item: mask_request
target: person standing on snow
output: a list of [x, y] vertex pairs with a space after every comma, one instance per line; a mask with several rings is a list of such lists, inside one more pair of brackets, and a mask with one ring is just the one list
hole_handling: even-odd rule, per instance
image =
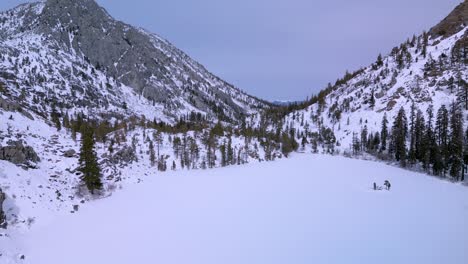
[[390, 190], [391, 186], [390, 182], [387, 180], [385, 180], [384, 185], [385, 187], [386, 185], [386, 189], [389, 190]]

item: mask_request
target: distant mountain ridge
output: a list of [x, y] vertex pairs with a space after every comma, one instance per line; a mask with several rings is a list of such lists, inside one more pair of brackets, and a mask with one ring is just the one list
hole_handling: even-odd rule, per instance
[[295, 104], [300, 103], [300, 101], [296, 101], [282, 100], [275, 100], [271, 102], [273, 105], [280, 106], [287, 106]]

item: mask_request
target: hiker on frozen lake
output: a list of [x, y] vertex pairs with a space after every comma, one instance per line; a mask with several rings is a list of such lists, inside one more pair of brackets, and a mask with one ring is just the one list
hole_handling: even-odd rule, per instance
[[385, 187], [386, 185], [386, 189], [389, 190], [390, 190], [391, 186], [390, 182], [387, 180], [385, 180], [384, 185]]

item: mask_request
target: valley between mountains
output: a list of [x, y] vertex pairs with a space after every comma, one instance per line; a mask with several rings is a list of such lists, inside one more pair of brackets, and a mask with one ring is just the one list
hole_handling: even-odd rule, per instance
[[[0, 13], [0, 263], [158, 263], [464, 263], [468, 262], [468, 190], [465, 185], [468, 168], [468, 1], [463, 1], [439, 24], [393, 48], [388, 54], [376, 54], [376, 61], [369, 66], [347, 73], [307, 100], [290, 103], [274, 103], [252, 96], [218, 77], [163, 38], [146, 30], [116, 20], [93, 0], [47, 0], [25, 4]], [[377, 188], [382, 186], [385, 180], [391, 183], [391, 189]]]

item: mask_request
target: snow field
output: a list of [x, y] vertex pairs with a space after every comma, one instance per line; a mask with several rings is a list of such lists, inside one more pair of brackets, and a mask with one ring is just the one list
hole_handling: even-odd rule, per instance
[[[382, 164], [329, 156], [296, 154], [293, 158], [270, 163], [255, 164], [203, 171], [181, 171], [155, 175], [143, 184], [131, 185], [110, 197], [84, 206], [78, 213], [58, 218], [47, 227], [34, 228], [23, 238], [28, 262], [33, 264], [78, 263], [246, 263], [468, 263], [468, 191], [466, 187]], [[387, 178], [392, 184], [391, 192], [370, 190], [374, 181], [381, 185]]]

